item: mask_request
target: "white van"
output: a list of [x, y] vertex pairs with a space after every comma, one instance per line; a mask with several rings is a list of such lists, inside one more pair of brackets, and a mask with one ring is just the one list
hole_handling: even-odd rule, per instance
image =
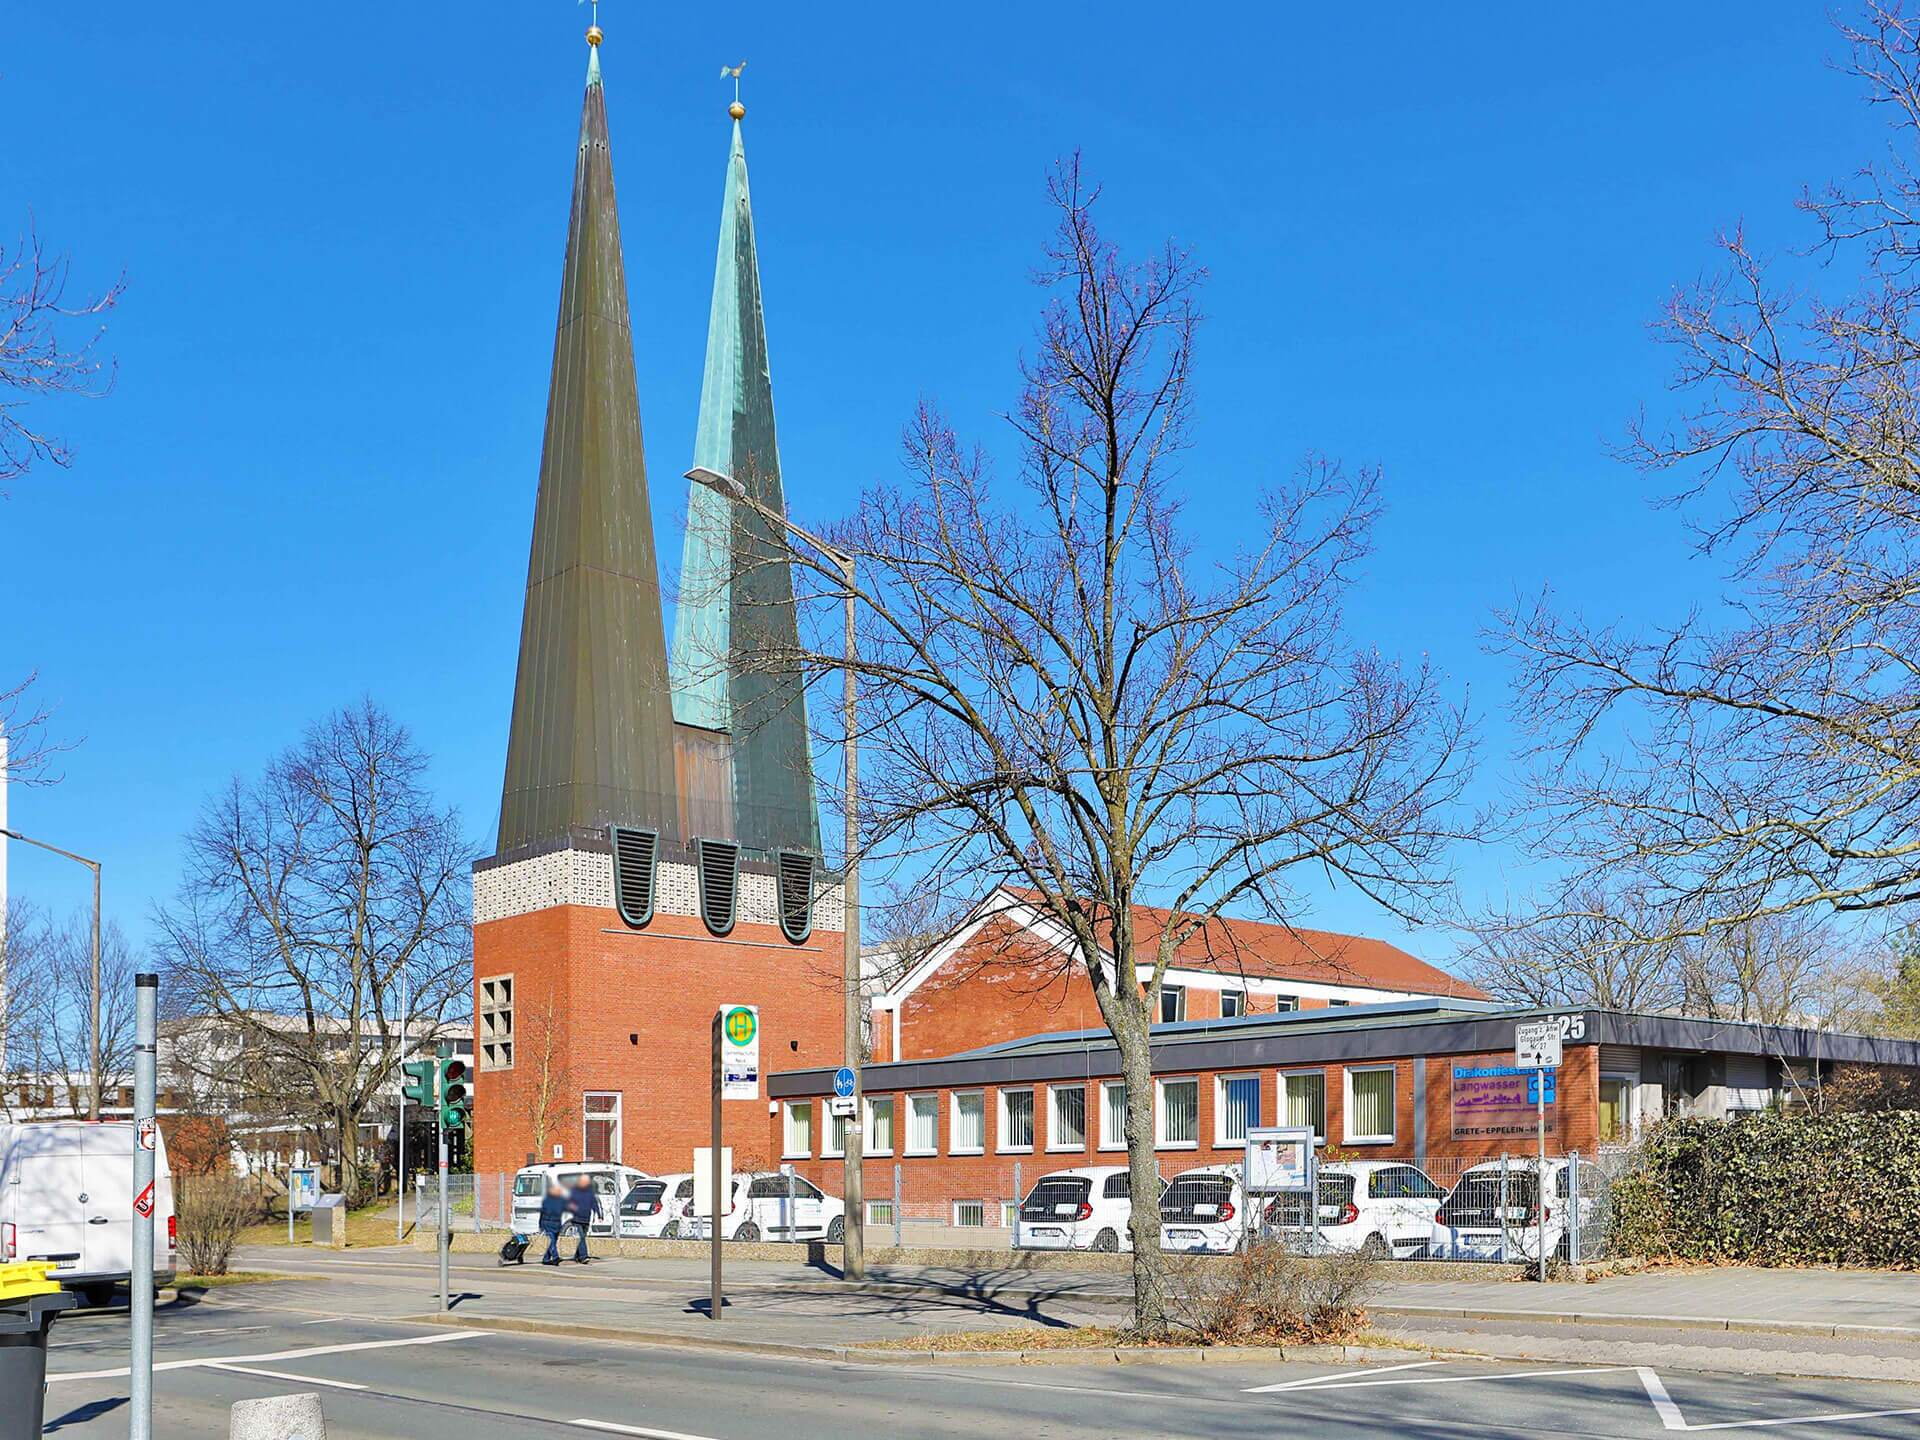
[[530, 1236], [538, 1232], [540, 1206], [549, 1186], [555, 1178], [570, 1190], [575, 1176], [583, 1175], [589, 1178], [599, 1202], [600, 1213], [589, 1227], [589, 1236], [612, 1237], [616, 1232], [619, 1203], [636, 1182], [646, 1178], [645, 1173], [629, 1166], [607, 1162], [569, 1161], [559, 1160], [527, 1166], [516, 1173], [512, 1190], [510, 1226], [515, 1233]]
[[[116, 1285], [131, 1283], [135, 1125], [124, 1122], [46, 1122], [0, 1125], [0, 1263], [46, 1261], [53, 1266], [52, 1278], [97, 1306], [110, 1303]], [[154, 1281], [161, 1286], [175, 1279], [176, 1228], [173, 1191], [164, 1138], [155, 1135]]]

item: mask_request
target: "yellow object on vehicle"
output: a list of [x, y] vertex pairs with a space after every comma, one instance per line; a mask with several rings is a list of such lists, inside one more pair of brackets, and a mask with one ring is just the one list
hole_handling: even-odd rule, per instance
[[0, 1304], [37, 1295], [59, 1293], [62, 1287], [50, 1278], [53, 1266], [43, 1262], [0, 1264]]

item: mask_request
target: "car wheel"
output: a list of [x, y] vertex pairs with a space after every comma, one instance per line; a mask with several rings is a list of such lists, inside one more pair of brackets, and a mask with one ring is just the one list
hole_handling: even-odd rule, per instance
[[661, 1230], [661, 1239], [675, 1239], [679, 1237], [679, 1226], [677, 1220], [671, 1220]]
[[1090, 1248], [1093, 1252], [1102, 1253], [1117, 1253], [1119, 1246], [1119, 1240], [1115, 1231], [1110, 1228], [1105, 1228], [1100, 1231], [1094, 1239]]
[[826, 1242], [834, 1244], [841, 1244], [845, 1242], [846, 1229], [844, 1216], [837, 1216], [831, 1222], [826, 1232]]
[[746, 1222], [741, 1225], [732, 1238], [738, 1242], [750, 1243], [759, 1241], [761, 1237], [757, 1226], [752, 1222]]
[[1383, 1236], [1376, 1232], [1368, 1237], [1361, 1247], [1361, 1254], [1373, 1259], [1391, 1258], [1392, 1250], [1390, 1244]]

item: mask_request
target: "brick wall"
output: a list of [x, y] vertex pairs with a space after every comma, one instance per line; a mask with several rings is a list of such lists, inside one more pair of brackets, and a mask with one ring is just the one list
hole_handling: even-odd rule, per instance
[[[715, 938], [695, 918], [659, 913], [644, 931], [628, 929], [611, 908], [565, 905], [489, 921], [475, 926], [475, 1004], [482, 978], [514, 975], [515, 1059], [511, 1070], [478, 1070], [475, 1088], [475, 1171], [516, 1170], [534, 1147], [532, 1115], [537, 1103], [541, 1033], [551, 999], [555, 1026], [556, 1080], [566, 1113], [538, 1159], [548, 1159], [556, 1139], [569, 1159], [583, 1155], [581, 1097], [587, 1090], [621, 1095], [621, 1160], [656, 1173], [691, 1169], [693, 1148], [708, 1143], [712, 1016], [725, 1003], [760, 1006], [762, 1072], [836, 1065], [842, 1060], [841, 934], [817, 928], [804, 944], [793, 945], [776, 926], [739, 923], [729, 937]], [[767, 1101], [727, 1102], [725, 1121], [739, 1167], [772, 1162], [751, 1142], [765, 1133]]]

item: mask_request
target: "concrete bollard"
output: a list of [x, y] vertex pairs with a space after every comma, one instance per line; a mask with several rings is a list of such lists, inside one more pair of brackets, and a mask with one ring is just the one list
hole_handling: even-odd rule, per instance
[[230, 1440], [326, 1440], [326, 1429], [318, 1393], [307, 1392], [236, 1402], [232, 1405], [230, 1415]]

